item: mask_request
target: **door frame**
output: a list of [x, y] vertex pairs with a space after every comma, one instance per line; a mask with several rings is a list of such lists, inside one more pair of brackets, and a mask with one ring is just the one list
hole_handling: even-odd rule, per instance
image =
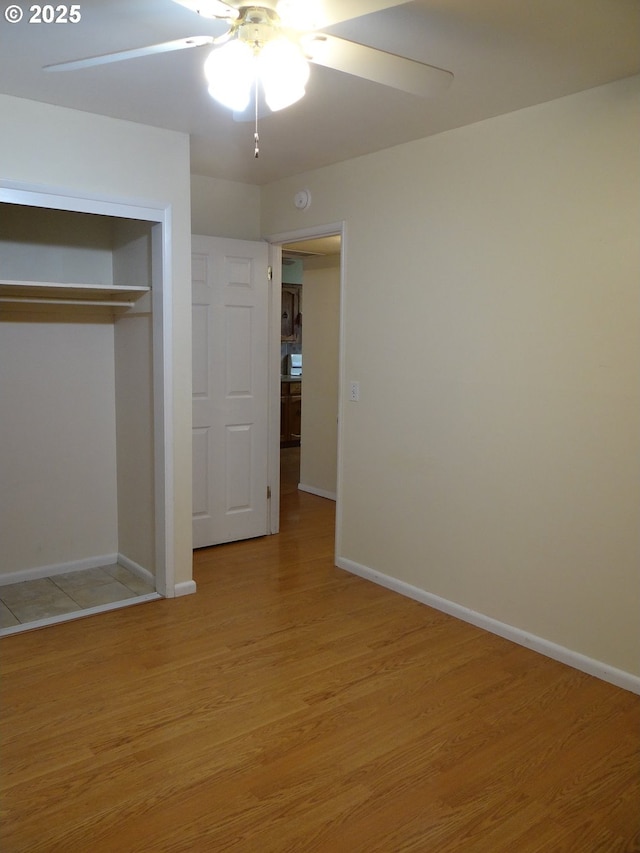
[[335, 548], [338, 553], [341, 528], [342, 464], [341, 458], [343, 411], [343, 395], [344, 379], [343, 374], [345, 295], [345, 266], [347, 230], [345, 220], [267, 235], [265, 239], [269, 244], [269, 261], [272, 271], [270, 302], [269, 337], [269, 481], [271, 485], [270, 533], [279, 533], [280, 517], [280, 431], [279, 427], [280, 411], [280, 384], [281, 368], [280, 361], [282, 262], [282, 244], [337, 235], [341, 236], [340, 271], [339, 347], [337, 461]]

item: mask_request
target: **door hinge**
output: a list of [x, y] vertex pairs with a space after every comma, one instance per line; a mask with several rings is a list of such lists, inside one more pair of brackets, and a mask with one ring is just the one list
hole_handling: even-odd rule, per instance
[[269, 264], [267, 272], [267, 277], [268, 281], [271, 281], [273, 278], [273, 269]]
[[270, 500], [271, 498], [271, 487], [269, 486], [267, 486], [267, 500]]

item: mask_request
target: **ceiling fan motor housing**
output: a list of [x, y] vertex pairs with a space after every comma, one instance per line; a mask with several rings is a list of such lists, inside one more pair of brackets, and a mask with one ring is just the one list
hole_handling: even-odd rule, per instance
[[268, 42], [272, 40], [279, 34], [280, 24], [278, 14], [267, 8], [257, 7], [243, 7], [236, 28], [237, 38], [256, 49], [260, 49]]

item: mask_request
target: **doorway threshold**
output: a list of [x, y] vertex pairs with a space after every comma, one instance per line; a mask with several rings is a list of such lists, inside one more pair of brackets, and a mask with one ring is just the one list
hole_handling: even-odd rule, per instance
[[151, 601], [162, 600], [163, 596], [156, 592], [152, 592], [117, 601], [79, 609], [68, 613], [58, 614], [18, 624], [0, 628], [0, 638], [27, 631], [62, 623], [76, 620], [90, 616]]

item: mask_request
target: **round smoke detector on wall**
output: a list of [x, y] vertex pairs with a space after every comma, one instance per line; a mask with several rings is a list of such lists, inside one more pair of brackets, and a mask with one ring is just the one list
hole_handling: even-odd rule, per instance
[[295, 207], [301, 210], [305, 210], [310, 206], [311, 202], [311, 194], [308, 189], [304, 189], [297, 192], [294, 197], [294, 201]]

